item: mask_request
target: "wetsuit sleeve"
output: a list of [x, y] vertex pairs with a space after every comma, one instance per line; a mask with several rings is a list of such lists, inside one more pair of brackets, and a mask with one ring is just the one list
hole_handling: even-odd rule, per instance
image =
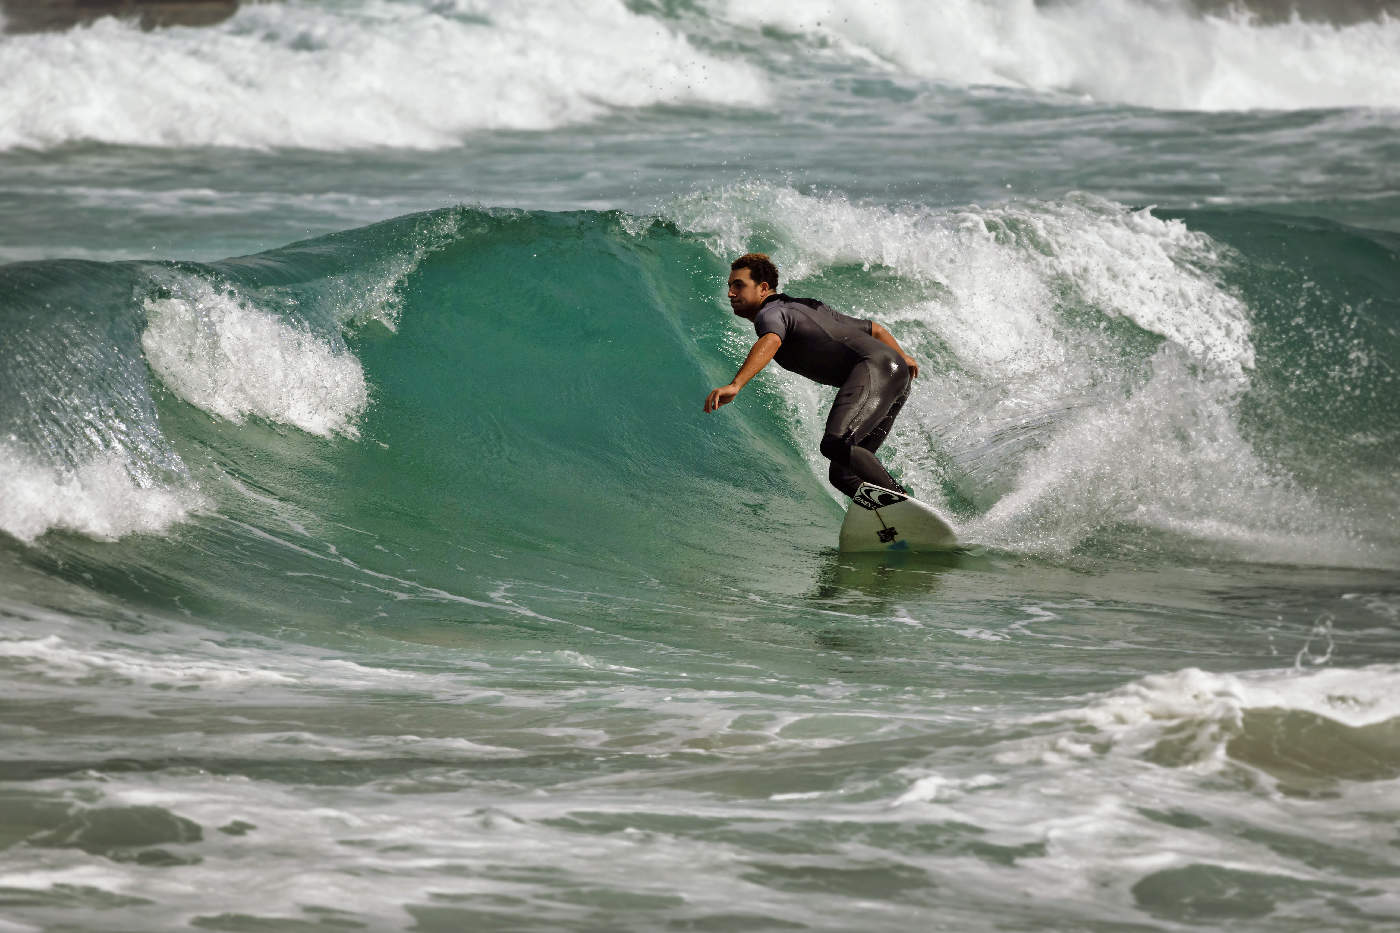
[[756, 333], [759, 338], [769, 334], [776, 334], [781, 341], [786, 341], [791, 324], [791, 318], [786, 308], [779, 304], [771, 304], [758, 311], [753, 320]]

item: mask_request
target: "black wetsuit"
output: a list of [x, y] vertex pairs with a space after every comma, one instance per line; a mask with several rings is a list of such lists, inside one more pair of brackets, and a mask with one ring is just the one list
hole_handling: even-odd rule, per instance
[[780, 366], [823, 384], [841, 387], [830, 411], [820, 449], [831, 462], [829, 478], [833, 485], [848, 496], [853, 496], [862, 481], [897, 491], [903, 491], [873, 454], [887, 437], [909, 391], [912, 374], [899, 353], [872, 335], [872, 323], [844, 315], [813, 299], [794, 298], [780, 292], [767, 298], [753, 319], [756, 335], [776, 334], [782, 342], [774, 358]]

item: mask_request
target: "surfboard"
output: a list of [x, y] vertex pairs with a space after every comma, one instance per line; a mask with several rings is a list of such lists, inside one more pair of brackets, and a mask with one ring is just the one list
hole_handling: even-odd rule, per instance
[[839, 548], [841, 552], [946, 551], [959, 547], [955, 533], [946, 520], [928, 505], [907, 495], [869, 484], [862, 484], [854, 496], [840, 531]]

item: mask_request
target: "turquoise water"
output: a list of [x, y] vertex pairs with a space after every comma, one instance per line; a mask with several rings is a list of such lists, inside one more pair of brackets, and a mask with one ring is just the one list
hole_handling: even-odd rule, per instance
[[[1400, 411], [1395, 404], [1400, 312], [1396, 23], [1269, 25], [1122, 0], [1036, 6], [988, 1], [862, 17], [856, 5], [789, 3], [749, 21], [724, 4], [258, 4], [218, 28], [143, 32], [111, 20], [63, 35], [0, 37], [0, 66], [23, 67], [0, 109], [0, 502], [0, 930], [605, 929], [1381, 929], [1399, 920], [1400, 712]], [[969, 548], [944, 557], [848, 558], [834, 549], [843, 509], [815, 449], [831, 391], [767, 371], [719, 414], [701, 413], [705, 392], [729, 379], [753, 338], [721, 298], [729, 258], [751, 248], [773, 253], [789, 290], [886, 323], [923, 369], [883, 455], [902, 483], [949, 514]]]

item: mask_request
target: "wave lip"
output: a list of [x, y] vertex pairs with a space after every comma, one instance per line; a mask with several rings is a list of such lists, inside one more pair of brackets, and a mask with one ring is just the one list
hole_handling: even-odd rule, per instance
[[447, 148], [476, 130], [540, 130], [595, 120], [617, 109], [691, 103], [714, 104], [762, 95], [764, 80], [757, 68], [705, 54], [664, 23], [629, 11], [621, 2], [585, 3], [568, 0], [540, 0], [526, 5], [487, 0], [417, 5], [367, 0], [357, 5], [251, 4], [218, 28], [146, 31], [110, 18], [60, 34], [13, 36], [0, 40], [0, 72], [9, 76], [0, 105], [0, 149], [55, 146], [78, 140], [161, 147], [210, 146], [344, 150], [374, 147]]
[[219, 291], [202, 278], [184, 282], [183, 294], [144, 300], [147, 324], [141, 340], [147, 361], [165, 385], [185, 400], [210, 413], [240, 423], [248, 413], [294, 426], [311, 434], [357, 436], [355, 421], [368, 404], [368, 390], [360, 362], [351, 352], [338, 350], [309, 332], [290, 325], [241, 301], [236, 294]]

